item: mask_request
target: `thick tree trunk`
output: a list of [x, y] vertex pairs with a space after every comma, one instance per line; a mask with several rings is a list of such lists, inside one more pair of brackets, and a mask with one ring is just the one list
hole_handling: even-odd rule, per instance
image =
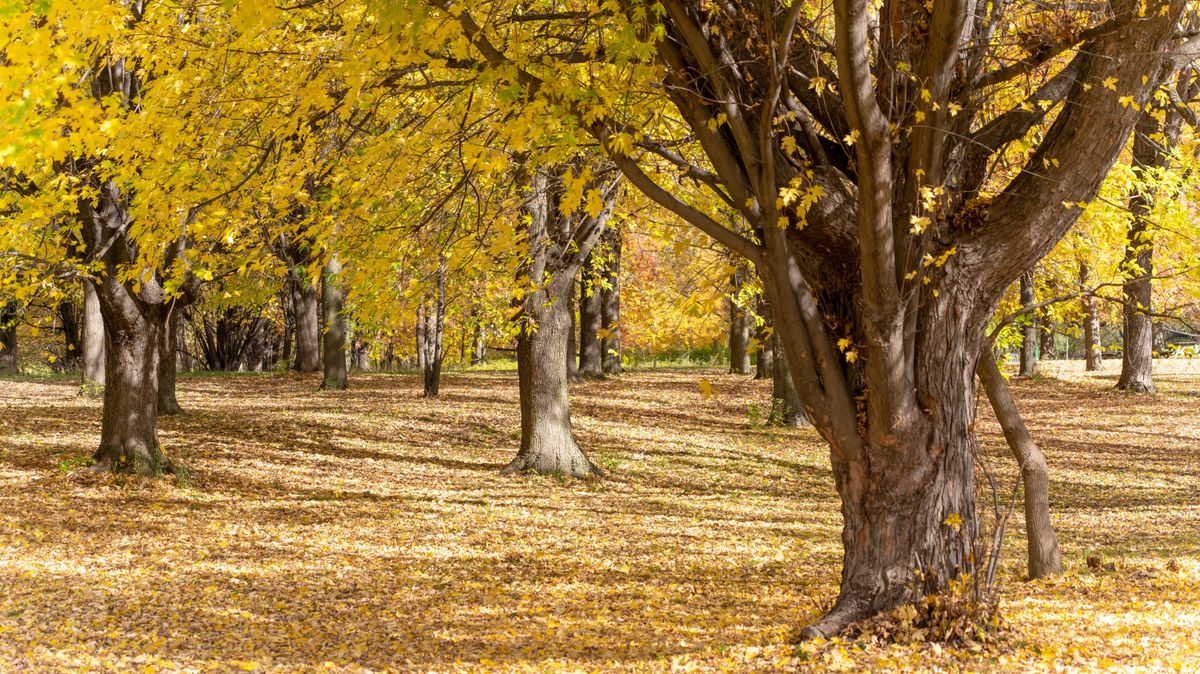
[[322, 360], [323, 378], [321, 388], [327, 390], [343, 390], [347, 388], [346, 339], [347, 334], [346, 319], [343, 310], [344, 294], [340, 284], [341, 265], [335, 253], [327, 261], [322, 276], [322, 306], [325, 328], [323, 338]]
[[17, 373], [19, 368], [17, 330], [17, 306], [15, 302], [9, 301], [0, 306], [0, 372], [11, 373]]
[[1079, 271], [1080, 292], [1084, 293], [1081, 297], [1081, 304], [1083, 319], [1083, 343], [1085, 355], [1085, 371], [1095, 371], [1101, 369], [1103, 357], [1100, 328], [1099, 314], [1095, 300], [1091, 295], [1087, 294], [1089, 278], [1089, 269], [1086, 261], [1081, 259]]
[[435, 295], [431, 309], [425, 313], [426, 322], [425, 335], [426, 349], [424, 359], [424, 397], [437, 397], [440, 389], [440, 380], [444, 358], [444, 323], [446, 302], [445, 297], [446, 265], [444, 259], [438, 267]]
[[603, 375], [602, 350], [599, 336], [602, 325], [602, 292], [600, 286], [598, 270], [595, 269], [595, 254], [588, 257], [581, 275], [579, 294], [579, 373], [586, 377], [596, 378]]
[[1049, 485], [1046, 459], [1026, 427], [1009, 390], [989, 349], [980, 355], [977, 371], [997, 420], [1000, 424], [1006, 440], [1021, 470], [1024, 492], [1024, 509], [1027, 537], [1028, 574], [1031, 579], [1062, 573], [1062, 564], [1056, 534], [1049, 517]]
[[106, 334], [95, 285], [90, 280], [83, 280], [83, 287], [82, 356], [82, 389], [86, 391], [95, 388], [102, 388], [105, 383]]
[[177, 305], [168, 304], [159, 309], [167, 314], [158, 333], [158, 378], [157, 409], [159, 415], [170, 415], [179, 414], [183, 411], [176, 397], [178, 340], [181, 308]]
[[745, 309], [738, 305], [740, 291], [744, 281], [745, 272], [740, 269], [731, 276], [731, 295], [728, 300], [729, 318], [729, 330], [730, 374], [750, 374], [751, 368], [749, 345], [750, 337], [750, 321]]
[[320, 368], [320, 331], [318, 287], [302, 276], [293, 273], [290, 284], [291, 302], [295, 332], [295, 360], [294, 369], [301, 372], [317, 372]]
[[[1040, 335], [1037, 317], [1031, 313], [1026, 314], [1022, 332], [1022, 337], [1019, 366], [1019, 376], [1032, 376], [1037, 372], [1038, 350]], [[1020, 298], [1023, 308], [1028, 308], [1036, 302], [1034, 284], [1033, 271], [1028, 271], [1020, 277]]]
[[755, 323], [756, 356], [755, 379], [773, 378], [775, 367], [775, 344], [771, 336], [772, 329], [769, 303], [764, 299], [760, 297], [758, 303], [758, 313], [760, 321]]
[[556, 298], [550, 298], [551, 306], [532, 306], [541, 302], [540, 292], [527, 299], [525, 307], [538, 326], [535, 331], [521, 329], [517, 341], [517, 351], [521, 420], [521, 445], [517, 455], [502, 472], [507, 473], [529, 470], [542, 474], [553, 474], [586, 477], [603, 474], [584, 454], [573, 435], [570, 416], [568, 380], [566, 368], [570, 318], [567, 308], [569, 291]]
[[[770, 411], [767, 423], [774, 425], [793, 427], [798, 427], [804, 424], [806, 420], [803, 409], [788, 369], [786, 358], [781, 357], [775, 360], [771, 375], [773, 386]], [[770, 338], [772, 354], [780, 350], [778, 335], [774, 335]]]
[[620, 268], [622, 241], [622, 231], [619, 227], [606, 230], [601, 239], [606, 242], [608, 257], [604, 270], [606, 286], [602, 293], [601, 319], [604, 336], [601, 340], [602, 362], [603, 373], [612, 375], [621, 374], [623, 370], [620, 334]]

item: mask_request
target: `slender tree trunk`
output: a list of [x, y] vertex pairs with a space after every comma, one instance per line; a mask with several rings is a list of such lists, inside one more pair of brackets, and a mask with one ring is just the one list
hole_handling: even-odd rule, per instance
[[295, 369], [301, 372], [317, 372], [321, 368], [320, 355], [320, 320], [318, 294], [319, 288], [302, 276], [293, 274], [290, 288], [295, 330]]
[[606, 244], [608, 256], [604, 271], [606, 286], [602, 292], [601, 318], [604, 337], [601, 339], [602, 369], [605, 374], [616, 375], [623, 372], [620, 332], [620, 270], [622, 242], [622, 228], [609, 228], [601, 238]]
[[1086, 293], [1081, 296], [1081, 305], [1083, 317], [1083, 343], [1085, 355], [1085, 371], [1096, 371], [1101, 369], [1103, 357], [1100, 328], [1099, 313], [1094, 298], [1090, 295], [1086, 294], [1089, 280], [1089, 269], [1086, 260], [1080, 260], [1079, 276], [1080, 280], [1080, 293]]
[[427, 337], [426, 305], [423, 303], [418, 306], [415, 327], [416, 353], [416, 367], [423, 372], [426, 369]]
[[86, 391], [95, 388], [102, 388], [105, 383], [105, 366], [106, 340], [105, 329], [95, 285], [90, 280], [83, 280], [83, 294], [84, 298], [82, 328], [82, 390]]
[[180, 315], [182, 309], [179, 305], [167, 303], [160, 310], [167, 314], [158, 333], [158, 375], [157, 410], [159, 415], [173, 415], [182, 413], [182, 409], [177, 400], [176, 392], [177, 374], [177, 358]]
[[285, 291], [280, 294], [280, 303], [283, 309], [283, 329], [280, 360], [288, 367], [292, 367], [293, 359], [293, 342], [295, 329], [294, 318], [294, 312], [292, 308], [291, 276], [290, 273], [285, 282]]
[[[772, 374], [773, 386], [770, 413], [768, 423], [772, 425], [798, 427], [806, 423], [805, 415], [789, 371], [786, 358], [781, 357], [775, 360]], [[778, 334], [770, 337], [772, 354], [780, 351]]]
[[1049, 485], [1046, 459], [1026, 427], [994, 358], [988, 349], [980, 355], [977, 371], [995, 415], [1000, 424], [1006, 440], [1021, 470], [1024, 490], [1024, 509], [1027, 536], [1028, 572], [1030, 578], [1038, 578], [1062, 573], [1062, 564], [1056, 534], [1049, 517]]
[[601, 343], [599, 335], [602, 324], [602, 297], [598, 272], [595, 268], [594, 251], [585, 263], [580, 282], [579, 323], [579, 371], [583, 376], [595, 378], [603, 375]]
[[73, 301], [61, 301], [58, 310], [64, 338], [64, 356], [59, 362], [62, 369], [71, 369], [77, 366], [80, 360], [81, 353], [80, 334], [80, 307]]
[[576, 284], [572, 283], [572, 289], [568, 302], [568, 314], [569, 324], [567, 349], [565, 357], [568, 381], [574, 383], [582, 380], [579, 367], [578, 352], [578, 345], [579, 323], [577, 319], [576, 309], [577, 305], [575, 288]]
[[755, 379], [773, 378], [775, 366], [775, 346], [774, 341], [770, 336], [772, 331], [770, 311], [770, 305], [761, 296], [758, 301], [758, 313], [760, 321], [755, 323], [756, 356]]
[[426, 314], [427, 326], [425, 331], [426, 341], [426, 352], [424, 362], [424, 397], [437, 397], [440, 389], [440, 380], [444, 357], [444, 323], [446, 302], [445, 297], [446, 263], [442, 260], [437, 271], [436, 292], [432, 309]]
[[17, 302], [9, 301], [0, 306], [0, 372], [14, 373], [18, 372], [19, 366], [17, 332]]
[[749, 318], [745, 309], [737, 304], [739, 294], [744, 281], [744, 272], [740, 269], [731, 277], [731, 296], [728, 300], [729, 314], [729, 330], [730, 374], [750, 374], [751, 368], [749, 345], [750, 337]]
[[347, 388], [346, 345], [346, 318], [343, 311], [344, 297], [340, 279], [341, 266], [336, 254], [331, 254], [322, 274], [322, 303], [325, 327], [322, 353], [323, 375], [322, 389], [331, 390], [343, 390]]
[[[1039, 335], [1038, 322], [1037, 317], [1032, 314], [1027, 314], [1022, 333], [1022, 344], [1020, 353], [1019, 372], [1020, 376], [1033, 376], [1037, 370]], [[1020, 276], [1020, 296], [1022, 307], [1026, 308], [1036, 303], [1033, 272], [1029, 271]]]
[[473, 331], [471, 365], [479, 365], [485, 363], [487, 359], [487, 345], [485, 328], [482, 321], [477, 318]]
[[1182, 116], [1169, 105], [1167, 111], [1155, 111], [1148, 106], [1134, 131], [1133, 168], [1138, 178], [1147, 183], [1139, 186], [1128, 201], [1132, 219], [1127, 234], [1125, 254], [1121, 268], [1127, 279], [1124, 286], [1122, 368], [1116, 387], [1121, 390], [1143, 393], [1154, 392], [1152, 365], [1154, 349], [1154, 328], [1150, 312], [1153, 306], [1153, 235], [1150, 218], [1156, 197], [1152, 173], [1170, 166], [1171, 154], [1182, 128]]

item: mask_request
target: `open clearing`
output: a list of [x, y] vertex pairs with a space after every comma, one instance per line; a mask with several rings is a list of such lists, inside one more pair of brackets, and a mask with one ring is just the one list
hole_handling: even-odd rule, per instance
[[[417, 375], [362, 375], [344, 393], [317, 392], [317, 379], [295, 376], [195, 376], [179, 382], [185, 416], [163, 419], [159, 429], [166, 452], [191, 471], [188, 481], [122, 479], [78, 469], [99, 441], [100, 402], [77, 396], [73, 381], [0, 381], [0, 671], [515, 671], [815, 670], [864, 668], [956, 671], [1095, 671], [1200, 671], [1200, 375], [1187, 363], [1157, 376], [1161, 394], [1139, 399], [1111, 391], [1114, 370], [1085, 378], [1074, 364], [1049, 364], [1054, 377], [1013, 384], [1020, 406], [1050, 460], [1052, 509], [1068, 569], [1063, 578], [1022, 583], [1024, 538], [1019, 504], [1011, 519], [1002, 569], [1003, 612], [1011, 628], [1006, 648], [975, 653], [922, 643], [885, 646], [851, 641], [792, 648], [795, 630], [833, 602], [840, 568], [840, 519], [825, 446], [811, 429], [783, 430], [763, 427], [770, 383], [699, 370], [641, 372], [571, 387], [576, 434], [593, 460], [613, 473], [611, 479], [589, 482], [497, 474], [517, 449], [519, 423], [515, 374], [449, 373], [440, 399], [423, 400]], [[978, 426], [986, 449], [982, 460], [1000, 475], [1007, 504], [1015, 469], [984, 401]], [[1088, 569], [1087, 556], [1098, 555], [1116, 570]], [[718, 395], [705, 398], [696, 383], [710, 379]]]

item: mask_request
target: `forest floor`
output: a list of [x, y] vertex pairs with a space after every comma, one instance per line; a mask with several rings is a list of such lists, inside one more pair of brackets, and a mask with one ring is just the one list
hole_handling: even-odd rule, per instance
[[[101, 404], [66, 381], [0, 381], [0, 671], [753, 671], [1200, 671], [1200, 363], [1162, 363], [1156, 397], [1133, 397], [1111, 391], [1115, 370], [1085, 376], [1075, 364], [1050, 364], [1043, 379], [1013, 382], [1019, 403], [1050, 459], [1052, 508], [1068, 568], [1061, 578], [1023, 583], [1023, 520], [1016, 506], [999, 575], [1006, 630], [999, 645], [974, 650], [915, 641], [884, 645], [865, 638], [791, 647], [798, 628], [817, 616], [836, 596], [840, 563], [839, 512], [828, 468], [828, 451], [811, 429], [786, 430], [763, 427], [770, 384], [710, 371], [646, 371], [572, 388], [576, 432], [591, 457], [612, 473], [610, 480], [583, 481], [497, 474], [517, 449], [516, 377], [510, 373], [449, 373], [440, 399], [422, 400], [415, 375], [358, 375], [347, 392], [318, 392], [316, 378], [296, 376], [188, 376], [179, 383], [185, 415], [161, 420], [163, 448], [189, 472], [187, 479], [119, 479], [80, 469], [98, 441]], [[1000, 477], [1006, 504], [1016, 474], [985, 402], [979, 409], [985, 463]], [[716, 396], [701, 394], [701, 379], [711, 382]]]

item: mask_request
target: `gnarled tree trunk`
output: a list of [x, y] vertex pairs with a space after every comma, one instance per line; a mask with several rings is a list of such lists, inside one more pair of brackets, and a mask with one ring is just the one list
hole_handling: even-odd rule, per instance
[[344, 294], [340, 284], [341, 266], [336, 254], [331, 254], [324, 268], [322, 276], [322, 302], [325, 328], [323, 338], [322, 360], [323, 378], [321, 388], [327, 390], [343, 390], [347, 388], [346, 340], [347, 334], [346, 319], [343, 312]]

